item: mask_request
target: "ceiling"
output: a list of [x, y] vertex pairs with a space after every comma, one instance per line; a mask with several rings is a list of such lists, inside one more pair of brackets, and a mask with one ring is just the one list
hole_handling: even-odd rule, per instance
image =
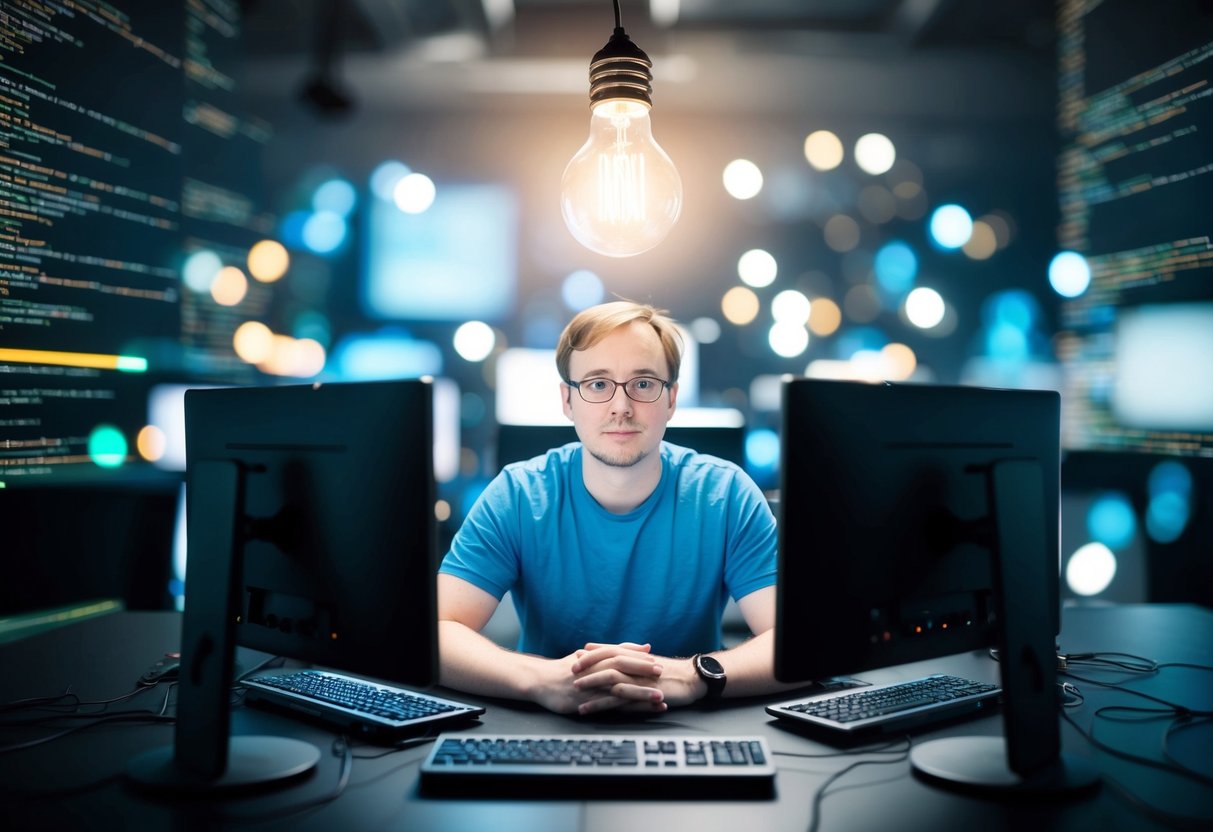
[[[803, 107], [844, 114], [849, 110], [927, 115], [963, 108], [968, 118], [1018, 117], [1027, 104], [1020, 84], [1040, 85], [1033, 66], [1050, 73], [1054, 62], [1053, 0], [621, 0], [622, 24], [629, 35], [654, 61], [655, 104], [694, 111], [730, 106], [745, 109], [793, 112]], [[252, 69], [247, 86], [252, 95], [272, 96], [299, 89], [305, 80], [320, 81], [320, 92], [307, 103], [334, 116], [343, 113], [342, 101], [366, 109], [417, 107], [450, 110], [524, 95], [529, 103], [586, 95], [589, 58], [609, 38], [614, 24], [612, 4], [603, 0], [245, 0], [245, 38]]]

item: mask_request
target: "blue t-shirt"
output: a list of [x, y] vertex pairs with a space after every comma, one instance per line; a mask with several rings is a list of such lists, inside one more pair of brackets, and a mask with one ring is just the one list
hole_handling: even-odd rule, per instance
[[663, 442], [661, 448], [662, 473], [655, 491], [637, 508], [623, 515], [607, 511], [588, 493], [582, 477], [582, 445], [575, 441], [531, 460], [507, 465], [486, 488], [457, 533], [439, 571], [468, 581], [499, 599], [510, 590], [522, 628], [518, 650], [553, 658], [567, 655], [589, 642], [649, 642], [657, 655], [682, 656], [721, 648], [721, 617], [729, 596], [737, 599], [775, 583], [776, 534], [774, 516], [756, 484], [734, 463]]

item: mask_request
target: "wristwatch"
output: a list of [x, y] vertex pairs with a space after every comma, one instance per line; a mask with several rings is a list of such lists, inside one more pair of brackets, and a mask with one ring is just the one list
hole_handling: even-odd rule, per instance
[[715, 704], [721, 697], [727, 681], [727, 677], [724, 669], [720, 662], [712, 656], [700, 653], [693, 656], [691, 660], [694, 668], [698, 675], [703, 679], [707, 686], [707, 693], [703, 701], [709, 704]]

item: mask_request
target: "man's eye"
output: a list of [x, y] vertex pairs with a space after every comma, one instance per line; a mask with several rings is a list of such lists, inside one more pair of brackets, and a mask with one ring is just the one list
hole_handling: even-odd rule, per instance
[[654, 383], [652, 379], [640, 378], [633, 381], [634, 388], [638, 391], [646, 391], [651, 389]]
[[595, 379], [588, 382], [589, 389], [593, 392], [603, 392], [608, 388], [609, 382], [602, 379]]

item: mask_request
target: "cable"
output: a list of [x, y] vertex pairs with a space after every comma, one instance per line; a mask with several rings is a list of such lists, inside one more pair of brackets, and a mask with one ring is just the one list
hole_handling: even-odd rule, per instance
[[78, 696], [71, 692], [70, 684], [63, 694], [51, 697], [36, 697], [10, 701], [0, 705], [0, 713], [27, 708], [36, 708], [42, 706], [58, 706], [59, 700], [70, 698], [75, 700], [78, 706], [80, 701]]
[[380, 759], [386, 756], [434, 742], [438, 736], [432, 730], [422, 735], [400, 740], [387, 749], [376, 754], [354, 755], [355, 759], [365, 759], [369, 760]]
[[[1210, 724], [1213, 720], [1206, 718], [1195, 720], [1187, 718], [1183, 718], [1172, 722], [1164, 734], [1162, 741], [1162, 752], [1164, 757], [1178, 769], [1200, 774], [1190, 767], [1183, 764], [1171, 754], [1169, 742], [1172, 736], [1193, 727]], [[1204, 778], [1209, 781], [1213, 781], [1213, 778]]]
[[1124, 686], [1124, 683], [1116, 683], [1104, 682], [1084, 676], [1079, 676], [1066, 669], [1061, 674], [1085, 683], [1117, 690], [1161, 704], [1171, 709], [1179, 716], [1213, 716], [1213, 711], [1207, 711], [1195, 710]]
[[782, 756], [805, 757], [823, 757], [846, 756], [868, 753], [895, 753], [899, 755], [893, 759], [875, 760], [862, 760], [852, 763], [828, 777], [815, 792], [812, 803], [812, 818], [807, 832], [816, 832], [820, 825], [821, 807], [829, 787], [844, 776], [857, 768], [867, 765], [887, 765], [902, 762], [908, 758], [912, 743], [911, 737], [907, 735], [903, 737], [905, 748], [888, 750], [883, 746], [876, 749], [829, 753], [818, 755], [787, 752], [771, 752]]
[[[7, 746], [0, 747], [0, 754], [30, 748], [97, 725], [113, 722], [162, 723], [175, 723], [175, 717], [162, 716], [148, 711], [131, 711], [129, 712], [119, 712], [100, 717], [89, 723], [72, 726], [56, 733], [31, 740]], [[68, 715], [68, 718], [87, 718], [95, 715]]]
[[1155, 673], [1160, 666], [1157, 662], [1148, 658], [1130, 654], [1111, 651], [1113, 652], [1092, 652], [1058, 655], [1063, 670], [1072, 664], [1080, 664], [1106, 668], [1115, 668], [1129, 672], [1148, 673]]
[[1062, 702], [1063, 708], [1073, 708], [1082, 706], [1085, 702], [1085, 697], [1078, 687], [1068, 682], [1058, 682], [1058, 685], [1062, 691]]
[[854, 756], [862, 754], [885, 754], [892, 753], [897, 754], [904, 753], [904, 749], [898, 747], [904, 740], [898, 739], [873, 748], [862, 748], [817, 754], [773, 750], [771, 755], [811, 759], [818, 759], [845, 756]]
[[[1090, 731], [1084, 731], [1070, 715], [1063, 712], [1062, 716], [1082, 736], [1090, 743], [1099, 749], [1127, 761], [1184, 777], [1205, 785], [1213, 786], [1213, 778], [1185, 766], [1157, 760], [1130, 753], [1106, 744], [1094, 735], [1094, 721]], [[1102, 708], [1094, 711], [1093, 718], [1100, 718], [1107, 708]], [[1109, 707], [1124, 709], [1122, 705]], [[1145, 708], [1141, 711], [1147, 712]]]

